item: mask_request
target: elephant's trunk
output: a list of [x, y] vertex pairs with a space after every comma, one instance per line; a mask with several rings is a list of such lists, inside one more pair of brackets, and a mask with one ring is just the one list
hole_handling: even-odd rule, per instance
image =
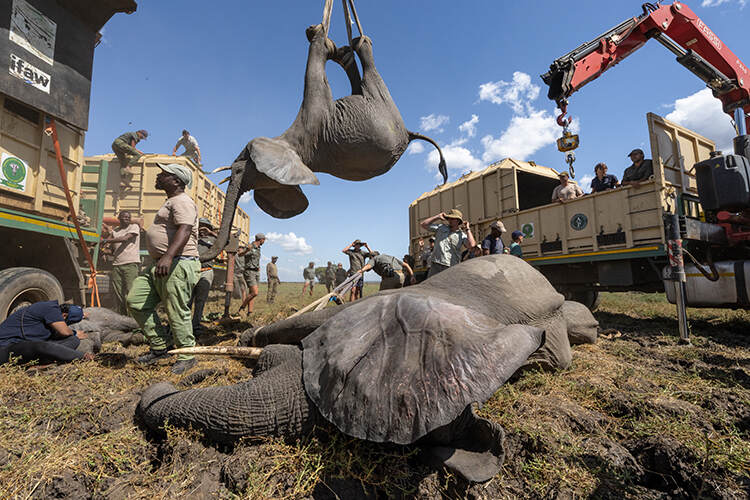
[[228, 243], [235, 213], [241, 194], [241, 190], [246, 161], [244, 159], [238, 158], [231, 167], [231, 174], [223, 209], [221, 223], [216, 240], [209, 251], [201, 256], [201, 261], [204, 262], [215, 259], [224, 249]]
[[169, 383], [158, 383], [145, 390], [137, 409], [147, 426], [156, 430], [162, 428], [166, 420], [172, 426], [202, 430], [208, 439], [219, 443], [230, 444], [245, 436], [297, 436], [310, 431], [322, 418], [305, 393], [302, 378], [302, 353], [294, 346], [268, 346], [257, 363], [265, 370], [246, 382], [230, 386], [193, 389], [180, 392]]
[[426, 141], [430, 143], [437, 149], [440, 159], [438, 167], [441, 174], [444, 180], [444, 185], [447, 181], [448, 175], [447, 170], [447, 166], [441, 149], [437, 143], [431, 138], [418, 133], [413, 132], [409, 131], [409, 141], [413, 140], [418, 139]]

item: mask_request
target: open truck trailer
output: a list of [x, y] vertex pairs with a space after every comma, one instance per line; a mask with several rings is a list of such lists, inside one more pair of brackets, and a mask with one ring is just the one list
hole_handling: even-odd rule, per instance
[[562, 203], [549, 201], [554, 187], [558, 184], [557, 171], [528, 162], [507, 159], [422, 195], [410, 205], [410, 252], [416, 256], [418, 239], [430, 236], [419, 225], [420, 220], [455, 207], [462, 210], [479, 240], [489, 232], [489, 225], [499, 218], [508, 230], [503, 237], [506, 246], [510, 243], [509, 233], [517, 229], [524, 233], [523, 258], [540, 270], [560, 292], [593, 308], [599, 291], [631, 291], [664, 292], [673, 304], [678, 299], [674, 288], [681, 282], [672, 280], [669, 252], [670, 241], [681, 240], [684, 247], [699, 264], [688, 261], [685, 266], [686, 305], [700, 307], [750, 307], [750, 269], [747, 264], [750, 253], [744, 243], [727, 240], [724, 226], [705, 222], [705, 212], [700, 203], [695, 165], [716, 156], [714, 143], [709, 139], [649, 112], [647, 119], [654, 172], [652, 179], [637, 186], [629, 186], [587, 195]]

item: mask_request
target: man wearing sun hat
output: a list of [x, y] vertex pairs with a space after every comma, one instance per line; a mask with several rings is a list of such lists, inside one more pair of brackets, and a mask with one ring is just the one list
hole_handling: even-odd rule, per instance
[[504, 246], [501, 235], [507, 231], [503, 223], [499, 219], [490, 225], [490, 234], [483, 239], [482, 244], [482, 255], [501, 254], [504, 252]]
[[[173, 342], [175, 347], [193, 347], [195, 343], [189, 304], [192, 291], [199, 280], [200, 266], [198, 247], [198, 216], [196, 204], [184, 190], [192, 186], [192, 174], [189, 168], [178, 164], [157, 164], [162, 171], [156, 177], [155, 188], [166, 191], [167, 199], [157, 213], [147, 232], [147, 248], [154, 263], [135, 280], [127, 299], [128, 309], [141, 328], [150, 346], [150, 352], [138, 358], [137, 363], [151, 364], [168, 356], [167, 349]], [[172, 368], [173, 373], [180, 374], [195, 365], [196, 361], [192, 355], [180, 355]], [[165, 306], [171, 335], [163, 328], [156, 313], [156, 308], [161, 303]]]
[[[476, 242], [469, 226], [463, 219], [463, 214], [457, 209], [450, 210], [430, 217], [421, 222], [421, 227], [435, 233], [435, 245], [432, 254], [428, 278], [446, 269], [459, 263], [461, 259], [461, 248], [471, 249], [476, 246]], [[441, 219], [447, 223], [436, 223]]]
[[568, 172], [564, 171], [558, 174], [560, 184], [554, 188], [551, 199], [551, 201], [556, 201], [563, 202], [583, 196], [584, 194], [580, 187], [576, 184], [569, 181], [569, 176]]

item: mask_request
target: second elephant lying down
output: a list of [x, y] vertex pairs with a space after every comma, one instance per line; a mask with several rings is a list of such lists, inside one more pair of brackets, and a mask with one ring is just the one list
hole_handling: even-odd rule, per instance
[[522, 366], [533, 364], [549, 368], [566, 368], [571, 362], [568, 330], [585, 331], [596, 324], [592, 317], [565, 317], [562, 297], [537, 270], [513, 256], [500, 255], [474, 259], [442, 273], [417, 286], [383, 292], [321, 316], [332, 315], [311, 333], [302, 335], [302, 352], [295, 346], [272, 345], [263, 350], [253, 379], [233, 386], [180, 391], [165, 382], [147, 388], [137, 409], [149, 427], [159, 428], [168, 420], [171, 425], [199, 428], [213, 441], [230, 443], [251, 435], [297, 436], [311, 431], [318, 424], [330, 422], [347, 435], [371, 441], [421, 445], [433, 461], [447, 466], [471, 481], [487, 481], [499, 471], [503, 458], [503, 431], [497, 424], [476, 415], [475, 410]]

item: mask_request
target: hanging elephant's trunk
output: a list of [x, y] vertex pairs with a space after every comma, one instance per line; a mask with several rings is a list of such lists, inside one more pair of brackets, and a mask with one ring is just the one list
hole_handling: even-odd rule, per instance
[[[215, 259], [224, 249], [228, 243], [232, 227], [234, 217], [241, 193], [246, 161], [238, 159], [231, 167], [232, 172], [229, 178], [229, 183], [223, 209], [221, 222], [217, 237], [211, 249], [205, 254], [201, 256], [201, 261], [206, 262]], [[215, 172], [222, 170], [218, 168]]]

